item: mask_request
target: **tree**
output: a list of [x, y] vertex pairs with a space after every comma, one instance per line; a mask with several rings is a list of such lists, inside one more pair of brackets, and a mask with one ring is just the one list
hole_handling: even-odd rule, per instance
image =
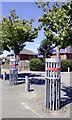
[[38, 52], [41, 56], [42, 54], [45, 59], [46, 56], [46, 58], [51, 56], [52, 54], [52, 41], [49, 39], [46, 38], [42, 40], [39, 48], [38, 47]]
[[2, 49], [2, 26], [0, 22], [0, 52]]
[[32, 23], [35, 21], [32, 19], [29, 21], [25, 19], [21, 20], [19, 18], [16, 14], [15, 9], [11, 11], [9, 15], [10, 16], [4, 17], [3, 16], [2, 23], [2, 45], [3, 49], [8, 50], [13, 49], [16, 55], [20, 52], [21, 49], [25, 46], [25, 42], [33, 42], [36, 37], [37, 37], [39, 29], [38, 31], [38, 28], [34, 28], [32, 27]]
[[57, 45], [59, 49], [62, 48], [64, 48], [70, 45], [72, 45], [72, 1], [69, 2], [60, 4], [59, 5], [56, 1], [50, 8], [50, 6], [49, 2], [36, 2], [36, 3], [40, 9], [41, 8], [42, 8], [44, 12], [42, 16], [42, 17], [39, 18], [39, 22], [41, 22], [40, 27], [41, 25], [41, 29], [43, 26], [45, 37], [46, 35], [46, 38], [51, 40], [55, 45], [56, 47]]

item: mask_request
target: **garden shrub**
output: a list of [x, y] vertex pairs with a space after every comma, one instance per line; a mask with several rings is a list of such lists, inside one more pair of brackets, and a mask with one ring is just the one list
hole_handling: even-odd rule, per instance
[[38, 58], [33, 58], [30, 62], [29, 64], [30, 68], [30, 70], [35, 71], [44, 71], [45, 69], [45, 64], [46, 63], [42, 62], [42, 60]]
[[69, 63], [70, 71], [72, 71], [72, 60], [69, 60]]
[[[30, 65], [30, 70], [35, 71], [45, 71], [45, 59], [35, 58], [36, 59], [33, 58], [30, 62], [29, 67]], [[67, 72], [68, 71], [68, 67], [69, 67], [71, 72], [72, 70], [72, 60], [68, 59], [69, 60], [61, 60], [61, 71], [63, 72]]]
[[72, 70], [72, 60], [62, 60], [61, 63], [61, 71], [66, 71], [64, 72], [68, 71], [68, 67], [69, 67], [71, 72]]

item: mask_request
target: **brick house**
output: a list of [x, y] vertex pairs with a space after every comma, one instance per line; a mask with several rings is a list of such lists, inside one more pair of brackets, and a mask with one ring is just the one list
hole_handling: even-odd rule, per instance
[[24, 49], [20, 51], [19, 56], [20, 60], [29, 60], [33, 58], [36, 58], [37, 56], [37, 54], [32, 51], [29, 50], [25, 48]]
[[[68, 47], [64, 49], [60, 49], [60, 55], [61, 59], [72, 59], [72, 46], [68, 46]], [[56, 58], [56, 52], [53, 52], [51, 58]]]

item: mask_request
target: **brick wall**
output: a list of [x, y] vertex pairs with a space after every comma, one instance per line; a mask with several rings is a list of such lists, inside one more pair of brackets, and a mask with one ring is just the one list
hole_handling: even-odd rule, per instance
[[[72, 54], [67, 53], [65, 54], [60, 54], [61, 59], [72, 59]], [[56, 54], [54, 54], [50, 57], [52, 58], [56, 58]]]
[[31, 55], [23, 54], [19, 54], [20, 60], [29, 60], [33, 58], [36, 58], [38, 56], [36, 55]]

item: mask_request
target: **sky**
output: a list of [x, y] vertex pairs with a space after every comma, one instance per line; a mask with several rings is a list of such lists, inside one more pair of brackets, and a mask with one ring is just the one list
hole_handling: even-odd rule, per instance
[[[38, 20], [38, 18], [42, 16], [43, 12], [42, 9], [36, 7], [38, 6], [34, 3], [36, 2], [19, 2], [21, 1], [17, 2], [13, 2], [14, 1], [12, 0], [12, 2], [7, 2], [9, 0], [3, 0], [2, 3], [2, 16], [8, 16], [10, 12], [10, 10], [15, 9], [17, 14], [18, 15], [20, 19], [24, 19], [22, 18], [29, 20], [33, 18], [34, 20], [33, 27], [37, 27], [39, 25]], [[35, 42], [32, 42], [26, 43], [26, 47], [24, 47], [30, 50], [32, 50], [32, 51], [37, 53], [38, 52], [37, 49], [40, 45], [41, 42], [44, 37], [44, 34], [42, 30], [41, 30], [38, 35], [38, 37], [33, 41]]]
[[[2, 2], [2, 16], [8, 16], [10, 12], [10, 10], [15, 9], [17, 14], [21, 20], [22, 19], [24, 18], [28, 20], [29, 20], [33, 18], [34, 20], [33, 27], [37, 27], [39, 25], [38, 20], [38, 19], [42, 14], [43, 13], [42, 9], [37, 8], [37, 4], [36, 6], [35, 2]], [[33, 51], [37, 53], [37, 48], [39, 47], [40, 43], [43, 38], [43, 31], [40, 31], [38, 35], [38, 38], [35, 39], [34, 42], [30, 42], [26, 43], [26, 47], [24, 48], [26, 48]]]

